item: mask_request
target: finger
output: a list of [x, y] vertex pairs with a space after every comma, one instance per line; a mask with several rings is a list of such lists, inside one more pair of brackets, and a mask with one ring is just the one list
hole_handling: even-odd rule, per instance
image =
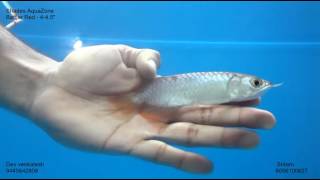
[[214, 105], [216, 106], [202, 107], [184, 107], [177, 110], [171, 121], [176, 122], [190, 122], [200, 124], [212, 125], [221, 126], [241, 126], [251, 128], [260, 128], [269, 129], [273, 127], [275, 123], [275, 117], [270, 112], [250, 107], [245, 107], [222, 105]]
[[179, 149], [173, 147], [163, 142], [155, 140], [144, 140], [135, 145], [130, 152], [130, 154], [149, 160], [162, 164], [171, 166], [187, 171], [191, 172], [204, 173], [212, 171], [212, 165], [210, 161], [203, 157], [199, 155], [189, 152], [183, 151]]
[[141, 76], [146, 79], [153, 79], [155, 76], [156, 78], [156, 71], [158, 66], [155, 59], [159, 59], [158, 58], [155, 52], [150, 50], [142, 50], [138, 56], [137, 58], [136, 67]]
[[139, 49], [131, 47], [124, 45], [118, 45], [119, 50], [122, 55], [123, 61], [128, 67], [131, 67], [136, 68], [142, 78], [147, 79], [152, 79], [157, 76], [156, 75], [156, 71], [158, 67], [159, 69], [160, 63], [160, 54], [159, 52], [152, 49]]
[[193, 123], [178, 122], [180, 123], [175, 123], [168, 126], [164, 128], [161, 132], [156, 138], [169, 142], [173, 142], [186, 145], [195, 146], [215, 146], [231, 148], [248, 148], [255, 147], [259, 143], [259, 139], [256, 133], [246, 130], [238, 128], [228, 128], [216, 126], [211, 126], [192, 124]]
[[259, 98], [251, 100], [238, 102], [234, 102], [223, 104], [224, 105], [230, 105], [245, 106], [258, 106], [256, 105], [260, 104], [261, 100], [260, 96]]

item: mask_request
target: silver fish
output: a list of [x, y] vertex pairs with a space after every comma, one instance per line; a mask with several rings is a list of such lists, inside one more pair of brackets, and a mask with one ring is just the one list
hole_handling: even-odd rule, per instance
[[245, 101], [255, 99], [259, 97], [270, 88], [279, 86], [282, 84], [275, 84], [252, 75], [228, 72], [198, 72], [194, 73], [189, 73], [170, 76], [157, 77], [142, 89], [138, 90], [137, 94], [132, 99], [135, 104], [145, 104], [158, 107], [173, 107], [198, 104], [203, 105], [223, 104], [225, 103]]

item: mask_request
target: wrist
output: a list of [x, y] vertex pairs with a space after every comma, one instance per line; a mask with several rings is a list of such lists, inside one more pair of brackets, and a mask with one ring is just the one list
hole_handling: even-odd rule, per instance
[[0, 27], [0, 105], [7, 108], [12, 110], [18, 113], [28, 114], [29, 109], [30, 109], [35, 98], [39, 94], [46, 84], [51, 73], [57, 67], [58, 63], [50, 58], [39, 53], [34, 50], [25, 44], [15, 37], [9, 32], [2, 27]]
[[35, 98], [40, 94], [47, 85], [48, 80], [53, 71], [57, 68], [58, 62], [41, 59], [29, 59], [29, 57], [23, 58], [12, 56], [14, 57], [6, 56], [1, 56], [0, 69], [0, 80], [1, 84], [0, 91], [0, 101], [1, 105], [9, 109], [21, 114], [29, 114], [29, 111], [33, 103]]

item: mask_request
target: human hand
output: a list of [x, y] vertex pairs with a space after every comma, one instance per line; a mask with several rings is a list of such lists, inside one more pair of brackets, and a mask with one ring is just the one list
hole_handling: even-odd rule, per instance
[[258, 100], [235, 105], [189, 106], [164, 111], [151, 107], [145, 107], [132, 104], [128, 97], [134, 94], [136, 89], [146, 84], [156, 76], [156, 71], [160, 63], [160, 57], [158, 52], [148, 49], [137, 49], [122, 45], [102, 45], [82, 48], [71, 52], [64, 60], [48, 72], [45, 84], [34, 100], [30, 113], [35, 122], [41, 126], [49, 135], [62, 144], [80, 149], [103, 153], [115, 152], [123, 154], [129, 154], [159, 163], [176, 167], [191, 172], [209, 172], [212, 168], [211, 161], [197, 154], [178, 149], [168, 144], [172, 142], [190, 146], [212, 146], [234, 148], [248, 148], [256, 146], [259, 140], [257, 134], [253, 132], [239, 127], [256, 128], [271, 128], [275, 122], [274, 116], [269, 112], [250, 107], [243, 107], [251, 104], [258, 103]]

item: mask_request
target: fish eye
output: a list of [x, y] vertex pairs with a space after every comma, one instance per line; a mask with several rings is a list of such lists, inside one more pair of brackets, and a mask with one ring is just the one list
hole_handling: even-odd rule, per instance
[[258, 88], [262, 86], [263, 84], [262, 80], [258, 79], [253, 79], [251, 82], [252, 86], [256, 88]]

